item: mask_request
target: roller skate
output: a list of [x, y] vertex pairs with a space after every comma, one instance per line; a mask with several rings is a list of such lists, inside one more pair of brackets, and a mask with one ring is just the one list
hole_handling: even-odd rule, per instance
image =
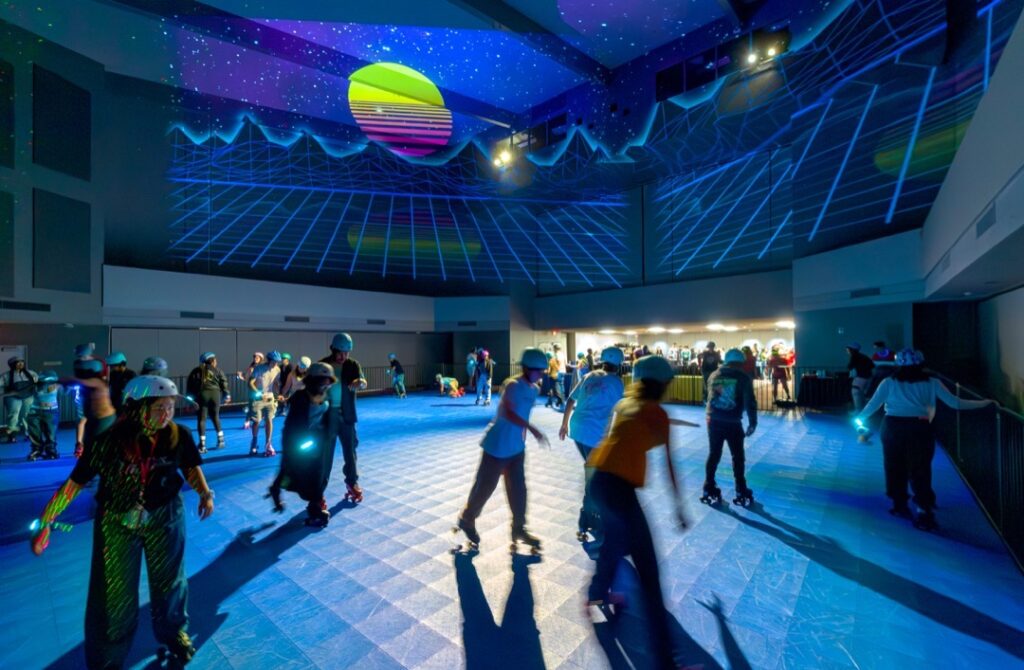
[[268, 492], [264, 497], [272, 500], [273, 504], [272, 511], [279, 514], [284, 512], [285, 508], [281, 498], [281, 488], [275, 484], [269, 487]]
[[59, 453], [56, 448], [56, 445], [52, 444], [49, 444], [45, 446], [43, 458], [47, 460], [52, 460], [59, 459]]
[[30, 462], [42, 459], [44, 456], [42, 451], [37, 447], [33, 445], [32, 449], [27, 457], [27, 461], [31, 461]]
[[215, 449], [220, 450], [225, 448], [226, 444], [223, 435], [219, 435], [217, 441], [217, 445], [216, 443]]
[[205, 440], [201, 440], [199, 444], [198, 452], [202, 455], [208, 454], [208, 450], [205, 445]]
[[74, 450], [74, 456], [76, 459], [81, 457], [84, 452], [84, 446], [82, 442], [76, 442]]
[[349, 501], [353, 503], [361, 503], [363, 500], [363, 490], [356, 482], [351, 484], [346, 484], [347, 490], [343, 498], [344, 501]]
[[245, 420], [242, 427], [242, 430], [246, 431], [251, 429], [251, 423], [249, 420]]
[[249, 456], [257, 456], [259, 453], [257, 445], [257, 441], [255, 437], [252, 440], [250, 445]]
[[588, 513], [581, 509], [578, 522], [577, 539], [580, 543], [591, 541], [596, 543], [600, 543], [601, 539], [599, 528], [599, 517], [595, 514]]
[[915, 505], [916, 508], [913, 512], [913, 518], [912, 520], [913, 526], [919, 530], [928, 531], [936, 531], [939, 527], [935, 518], [934, 513], [930, 508], [924, 508]]
[[195, 654], [196, 650], [188, 634], [184, 631], [179, 631], [176, 638], [172, 641], [163, 646], [159, 647], [157, 651], [157, 657], [161, 667], [172, 669], [182, 668], [191, 661]]
[[906, 502], [894, 503], [893, 507], [889, 511], [890, 515], [907, 519], [913, 519], [913, 514]]
[[265, 457], [273, 457], [277, 455], [277, 453], [272, 444], [268, 442], [265, 446], [265, 449], [263, 455]]
[[319, 502], [310, 502], [307, 506], [307, 518], [305, 522], [307, 526], [318, 527], [322, 528], [327, 526], [330, 518], [330, 513], [327, 508], [326, 500], [322, 498]]
[[703, 492], [700, 500], [702, 503], [710, 505], [715, 504], [720, 504], [722, 500], [721, 489], [712, 484], [705, 484], [703, 488]]
[[750, 507], [754, 502], [754, 498], [753, 491], [748, 488], [744, 488], [738, 490], [733, 501], [734, 504], [744, 507]]
[[12, 432], [6, 428], [0, 428], [0, 443], [10, 444], [15, 442], [17, 438], [17, 432]]
[[478, 553], [480, 540], [480, 536], [473, 523], [466, 522], [460, 517], [457, 522], [456, 526], [452, 527], [452, 533], [457, 535], [461, 530], [465, 535], [467, 540], [464, 544], [456, 545], [451, 551], [452, 554], [473, 554]]
[[529, 546], [531, 555], [540, 555], [541, 551], [541, 540], [527, 531], [524, 527], [512, 528], [510, 550], [513, 553], [517, 553], [517, 545], [521, 543]]

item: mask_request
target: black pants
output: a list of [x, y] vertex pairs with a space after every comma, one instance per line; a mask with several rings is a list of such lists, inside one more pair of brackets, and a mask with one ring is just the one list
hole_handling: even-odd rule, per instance
[[591, 601], [606, 600], [619, 563], [627, 555], [631, 556], [638, 575], [648, 618], [652, 647], [658, 662], [656, 667], [671, 667], [671, 644], [667, 616], [663, 602], [655, 550], [649, 527], [633, 486], [617, 476], [599, 470], [592, 476], [591, 493], [600, 512], [604, 531], [604, 541], [600, 548], [595, 572], [589, 588], [588, 597]]
[[219, 389], [214, 390], [204, 389], [197, 400], [199, 404], [198, 421], [198, 434], [201, 441], [205, 440], [206, 424], [207, 414], [213, 422], [214, 429], [219, 435], [222, 431], [219, 412], [220, 412], [221, 393]]
[[122, 514], [108, 514], [100, 510], [95, 519], [91, 569], [85, 621], [85, 651], [87, 668], [121, 667], [130, 649], [138, 621], [140, 568], [144, 555], [149, 583], [151, 621], [156, 640], [165, 644], [174, 642], [179, 631], [185, 630], [188, 622], [187, 612], [188, 587], [184, 565], [185, 537], [185, 520], [181, 496], [150, 513], [147, 522], [137, 528], [125, 526]]
[[358, 440], [356, 424], [346, 422], [339, 412], [332, 410], [330, 421], [330, 430], [328, 437], [330, 444], [329, 448], [333, 449], [333, 441], [336, 435], [341, 444], [343, 459], [343, 472], [346, 485], [352, 485], [358, 482], [357, 454]]
[[746, 491], [747, 485], [745, 474], [744, 431], [741, 423], [718, 421], [711, 421], [708, 426], [709, 444], [709, 454], [706, 463], [706, 471], [705, 486], [715, 486], [717, 469], [723, 453], [723, 445], [727, 442], [731, 455], [733, 467], [736, 492]]
[[525, 524], [527, 493], [525, 481], [525, 451], [511, 458], [497, 458], [483, 451], [476, 476], [465, 507], [459, 517], [468, 524], [474, 524], [476, 520], [497, 486], [498, 481], [503, 475], [507, 500], [512, 514], [512, 527], [516, 529], [522, 528]]
[[907, 481], [914, 493], [913, 499], [923, 510], [931, 510], [935, 503], [935, 495], [932, 486], [932, 474], [931, 465], [935, 450], [935, 439], [930, 422], [923, 419], [886, 416], [882, 422], [881, 437], [883, 447], [886, 493], [897, 507], [905, 506], [908, 500]]

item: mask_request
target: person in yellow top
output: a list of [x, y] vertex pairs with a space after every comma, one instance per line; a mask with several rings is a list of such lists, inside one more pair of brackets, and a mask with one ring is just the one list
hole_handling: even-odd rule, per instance
[[562, 370], [562, 363], [555, 353], [551, 352], [546, 352], [545, 354], [548, 364], [547, 376], [544, 380], [544, 390], [541, 392], [548, 398], [544, 407], [551, 407], [554, 403], [555, 409], [561, 409], [565, 403], [565, 399], [559, 381]]
[[669, 476], [674, 491], [680, 528], [686, 527], [681, 497], [671, 458], [669, 439], [670, 418], [659, 403], [674, 374], [671, 364], [661, 356], [646, 356], [634, 363], [633, 384], [623, 399], [616, 404], [609, 432], [590, 455], [586, 464], [596, 470], [590, 483], [590, 492], [600, 511], [605, 535], [588, 593], [588, 607], [605, 605], [619, 561], [627, 555], [631, 556], [637, 571], [647, 611], [652, 646], [658, 667], [674, 668], [667, 616], [663, 602], [655, 550], [649, 527], [636, 493], [636, 488], [645, 486], [647, 450], [665, 445]]

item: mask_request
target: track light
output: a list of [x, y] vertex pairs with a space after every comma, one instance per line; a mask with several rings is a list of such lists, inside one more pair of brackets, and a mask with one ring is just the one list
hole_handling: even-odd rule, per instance
[[757, 52], [752, 52], [748, 54], [747, 59], [746, 59], [748, 64], [754, 64], [758, 61], [758, 57], [756, 53]]

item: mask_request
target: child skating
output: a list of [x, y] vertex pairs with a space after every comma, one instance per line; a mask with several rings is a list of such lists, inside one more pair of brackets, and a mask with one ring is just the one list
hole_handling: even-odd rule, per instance
[[498, 484], [499, 478], [504, 477], [506, 493], [512, 515], [511, 539], [513, 552], [518, 542], [528, 545], [535, 554], [540, 551], [541, 541], [525, 529], [527, 493], [525, 479], [525, 458], [526, 432], [530, 433], [543, 446], [549, 445], [546, 436], [528, 421], [538, 395], [537, 383], [548, 368], [547, 360], [541, 350], [532, 347], [524, 349], [521, 357], [522, 375], [505, 381], [494, 420], [488, 425], [481, 443], [483, 451], [477, 473], [466, 504], [458, 519], [455, 531], [461, 530], [468, 540], [470, 550], [477, 550], [481, 538], [476, 528], [476, 520]]
[[392, 377], [392, 387], [397, 398], [404, 399], [407, 397], [405, 383], [405, 373], [404, 368], [394, 353], [388, 353], [389, 368], [385, 372]]
[[[723, 366], [711, 374], [708, 380], [708, 396], [706, 406], [706, 416], [709, 439], [709, 454], [706, 463], [705, 479], [701, 501], [708, 504], [721, 502], [721, 492], [716, 483], [716, 472], [723, 453], [723, 446], [727, 443], [731, 454], [735, 483], [735, 504], [749, 506], [753, 501], [753, 492], [746, 486], [744, 438], [752, 435], [757, 428], [757, 408], [751, 376], [742, 370], [746, 358], [741, 350], [733, 348], [726, 352]], [[742, 418], [744, 411], [748, 417], [748, 427], [744, 432]]]
[[285, 420], [282, 441], [282, 459], [279, 472], [269, 489], [268, 496], [274, 501], [274, 511], [280, 513], [285, 509], [281, 499], [281, 490], [296, 492], [307, 504], [307, 525], [323, 527], [327, 525], [330, 516], [324, 494], [332, 471], [334, 456], [333, 434], [330, 436], [328, 390], [337, 380], [330, 365], [321, 362], [311, 364], [303, 379], [303, 387], [290, 398], [290, 410]]
[[39, 375], [33, 402], [28, 417], [28, 433], [31, 449], [28, 460], [33, 461], [40, 458], [47, 459], [55, 459], [59, 457], [57, 446], [57, 428], [59, 417], [58, 392], [63, 388], [58, 382], [57, 373], [51, 370], [45, 370]]

